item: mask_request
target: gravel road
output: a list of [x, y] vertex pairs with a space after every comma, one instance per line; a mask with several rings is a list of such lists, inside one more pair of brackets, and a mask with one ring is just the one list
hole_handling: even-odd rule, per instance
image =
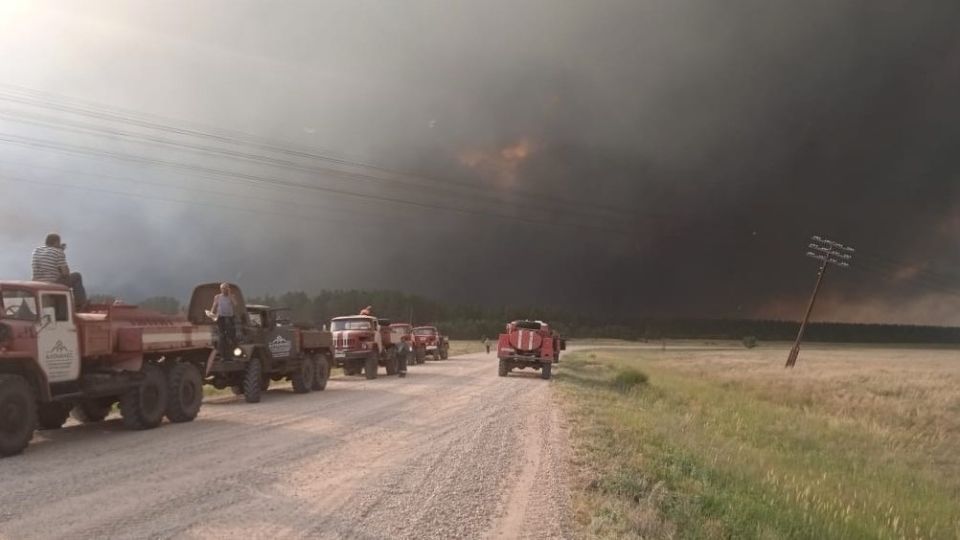
[[296, 396], [288, 389], [272, 389], [254, 406], [234, 397], [208, 400], [196, 421], [143, 432], [124, 431], [116, 419], [93, 425], [68, 424], [63, 430], [39, 432], [24, 455], [0, 460], [0, 538], [418, 538], [569, 538], [570, 501], [566, 486], [567, 447], [562, 419], [549, 384], [530, 373], [497, 378], [495, 357], [476, 353], [411, 367], [408, 378], [384, 377], [369, 382], [359, 377], [333, 377], [326, 391]]

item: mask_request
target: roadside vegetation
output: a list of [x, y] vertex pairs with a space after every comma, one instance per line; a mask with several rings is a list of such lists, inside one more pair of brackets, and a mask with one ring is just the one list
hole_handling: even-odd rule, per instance
[[956, 351], [843, 347], [804, 349], [796, 370], [784, 371], [785, 347], [746, 349], [739, 347], [689, 347], [685, 349], [576, 352], [564, 358], [558, 371], [558, 385], [571, 422], [578, 478], [575, 485], [576, 519], [585, 538], [960, 538], [960, 363]]

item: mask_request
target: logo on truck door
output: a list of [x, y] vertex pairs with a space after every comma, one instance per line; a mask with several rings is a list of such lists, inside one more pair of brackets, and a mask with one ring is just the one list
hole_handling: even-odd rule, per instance
[[74, 358], [73, 352], [64, 344], [62, 340], [57, 340], [56, 344], [48, 351], [44, 355], [44, 362], [48, 376], [52, 380], [58, 380], [59, 377], [65, 376], [69, 376], [72, 370]]
[[284, 337], [278, 335], [276, 338], [269, 343], [269, 350], [273, 356], [278, 357], [289, 356], [291, 351], [291, 341], [283, 338]]

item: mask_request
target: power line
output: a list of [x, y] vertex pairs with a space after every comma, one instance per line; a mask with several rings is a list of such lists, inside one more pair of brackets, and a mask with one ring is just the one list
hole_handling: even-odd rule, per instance
[[0, 181], [12, 182], [68, 189], [148, 200], [173, 203], [196, 206], [206, 208], [214, 208], [263, 215], [269, 215], [286, 219], [307, 220], [311, 221], [345, 223], [354, 226], [358, 224], [375, 226], [365, 219], [357, 221], [332, 218], [323, 215], [307, 214], [292, 214], [288, 212], [279, 212], [240, 207], [215, 203], [167, 197], [107, 189], [89, 186], [80, 186], [71, 184], [24, 178], [0, 174]]
[[307, 184], [282, 179], [224, 170], [197, 165], [190, 165], [173, 161], [109, 151], [88, 147], [55, 142], [7, 133], [0, 133], [0, 141], [27, 147], [41, 148], [74, 154], [111, 158], [129, 162], [160, 166], [178, 170], [194, 171], [203, 174], [226, 178], [234, 178], [252, 185], [266, 185], [316, 191], [359, 199], [398, 204], [414, 207], [439, 210], [466, 215], [488, 217], [550, 227], [569, 227], [579, 229], [590, 229], [603, 232], [619, 234], [630, 234], [626, 229], [612, 228], [592, 224], [574, 223], [557, 221], [553, 222], [533, 219], [523, 216], [515, 216], [460, 207], [447, 206], [380, 195], [359, 193], [337, 188]]
[[[321, 154], [308, 147], [293, 148], [289, 142], [280, 144], [248, 134], [206, 127], [202, 128], [180, 127], [163, 123], [171, 120], [155, 115], [149, 115], [145, 113], [119, 109], [111, 110], [98, 104], [72, 99], [82, 105], [71, 105], [69, 98], [38, 90], [1, 83], [0, 88], [5, 87], [9, 89], [5, 96], [0, 90], [0, 99], [27, 105], [133, 125], [144, 128], [218, 141], [224, 143], [252, 147], [292, 156], [376, 170], [402, 176], [409, 176], [445, 187], [455, 185], [474, 190], [489, 191], [489, 187], [451, 179], [441, 179], [389, 169], [378, 165]], [[630, 210], [581, 200], [569, 200], [550, 193], [535, 192], [514, 187], [512, 191], [518, 195], [532, 198], [537, 201], [549, 201], [577, 208], [589, 207], [608, 213], [612, 212], [627, 216], [634, 215]], [[10, 92], [38, 96], [33, 98], [9, 94]]]
[[[163, 182], [159, 182], [114, 175], [67, 169], [53, 166], [33, 163], [20, 162], [9, 160], [0, 160], [0, 164], [12, 165], [20, 167], [28, 167], [36, 169], [43, 169], [73, 175], [77, 175], [138, 185], [147, 185], [167, 189], [171, 189], [212, 195], [219, 198], [226, 197], [251, 200], [256, 202], [280, 205], [290, 205], [302, 207], [312, 210], [321, 210], [325, 212], [341, 212], [357, 218], [357, 210], [346, 210], [338, 206], [321, 205], [315, 203], [309, 204], [298, 201], [281, 200], [237, 193], [198, 188], [194, 186], [181, 186]], [[410, 214], [399, 213], [405, 221], [412, 221], [417, 219]], [[365, 213], [368, 215], [383, 217], [383, 212], [377, 211]], [[218, 179], [209, 179], [213, 181], [222, 181]]]
[[842, 268], [848, 268], [855, 252], [854, 248], [820, 236], [812, 236], [805, 256], [821, 261], [818, 271], [817, 279], [811, 297], [800, 326], [796, 340], [789, 354], [785, 367], [790, 368], [795, 366], [798, 356], [801, 342], [825, 274], [829, 266], [836, 266]]
[[[346, 171], [329, 167], [307, 166], [292, 161], [209, 146], [189, 144], [152, 136], [80, 122], [74, 122], [7, 110], [0, 110], [0, 115], [21, 123], [50, 128], [78, 134], [97, 134], [117, 140], [130, 140], [164, 145], [199, 154], [237, 159], [284, 169], [317, 174], [332, 174], [335, 178], [349, 173], [354, 178], [362, 181], [380, 183], [395, 187], [397, 183], [423, 189], [423, 184], [417, 184], [404, 180], [393, 180], [362, 173]], [[469, 195], [474, 201], [478, 198], [499, 206], [510, 205], [524, 210], [532, 208], [546, 212], [556, 211], [555, 207], [547, 208], [537, 204], [524, 204], [520, 206], [490, 195], [486, 190], [483, 194], [473, 194]], [[600, 215], [578, 211], [574, 212], [591, 219], [614, 219], [608, 214]], [[446, 196], [450, 186], [444, 188], [429, 187], [431, 196]], [[449, 196], [463, 197], [464, 193], [451, 192]]]

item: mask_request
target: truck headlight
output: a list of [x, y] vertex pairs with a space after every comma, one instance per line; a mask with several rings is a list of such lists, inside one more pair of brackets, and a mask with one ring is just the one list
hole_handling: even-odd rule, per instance
[[233, 355], [236, 357], [242, 357], [243, 355], [243, 350], [240, 348], [238, 347], [233, 350]]

